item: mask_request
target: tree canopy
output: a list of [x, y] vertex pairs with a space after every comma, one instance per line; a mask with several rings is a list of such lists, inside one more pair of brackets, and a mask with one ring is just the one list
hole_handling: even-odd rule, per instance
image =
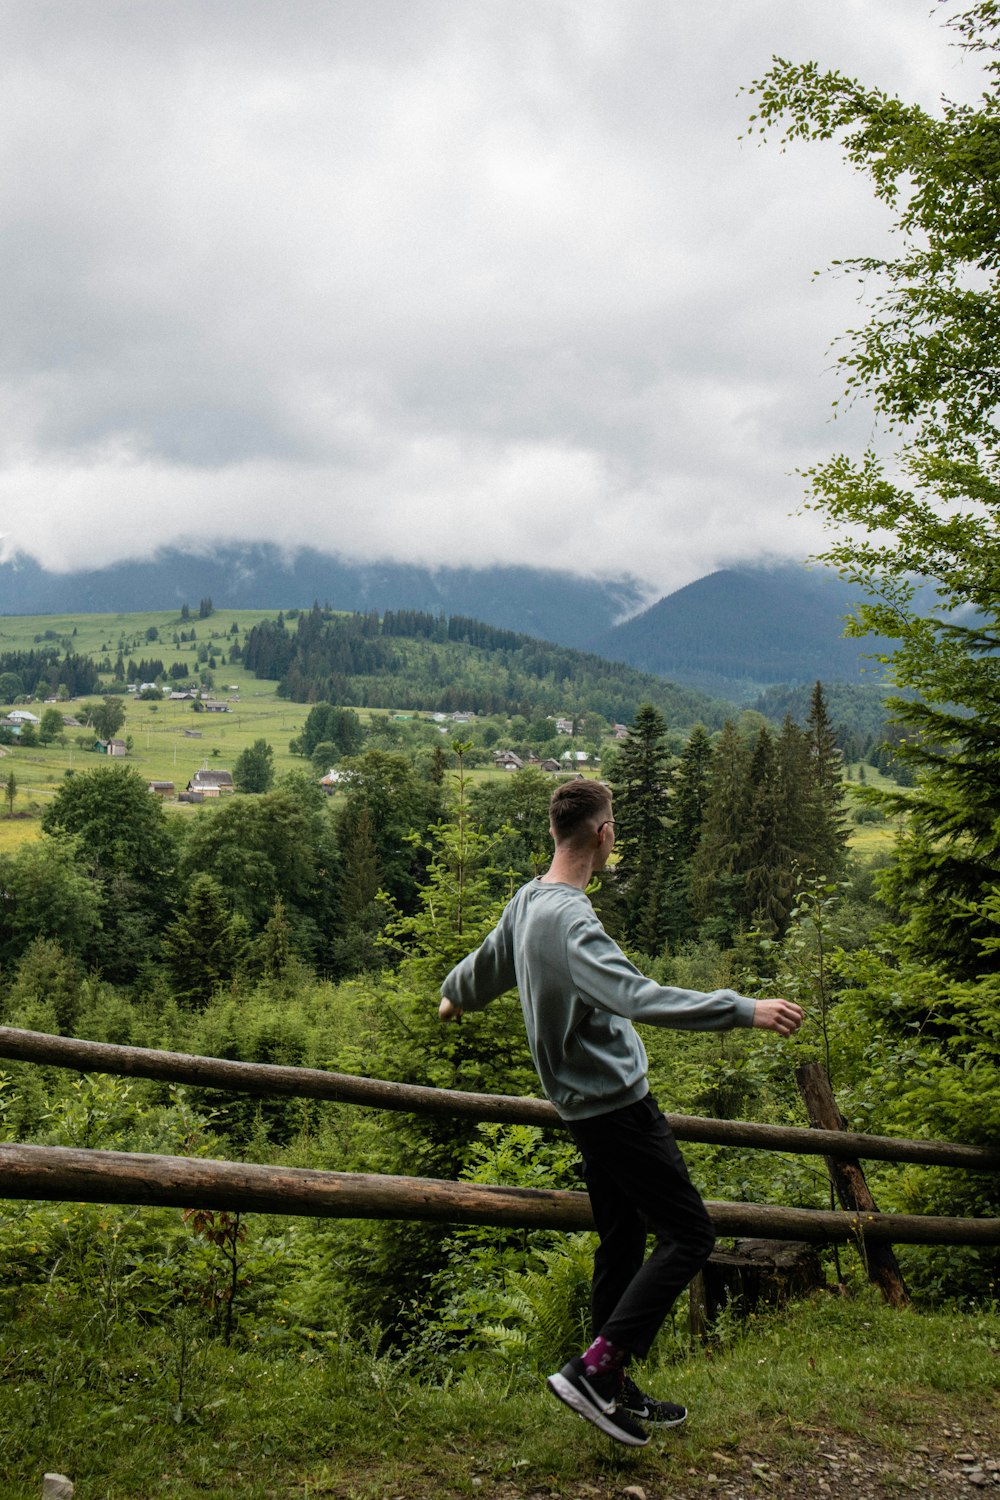
[[785, 142], [835, 139], [894, 215], [893, 249], [885, 256], [858, 256], [841, 265], [875, 289], [864, 324], [848, 332], [839, 360], [848, 396], [870, 401], [879, 426], [878, 440], [862, 455], [837, 454], [808, 472], [812, 506], [820, 509], [833, 536], [824, 556], [868, 593], [852, 629], [886, 636], [893, 682], [903, 691], [890, 705], [908, 733], [898, 752], [916, 770], [916, 790], [890, 799], [908, 816], [909, 829], [887, 888], [908, 920], [905, 932], [915, 950], [970, 974], [997, 964], [981, 947], [993, 926], [983, 900], [1000, 879], [1000, 620], [1000, 361], [1000, 11], [993, 0], [983, 0], [949, 17], [959, 46], [982, 59], [986, 87], [975, 106], [943, 99], [934, 113], [814, 64], [779, 60], [750, 88], [758, 104], [750, 129], [781, 130]]

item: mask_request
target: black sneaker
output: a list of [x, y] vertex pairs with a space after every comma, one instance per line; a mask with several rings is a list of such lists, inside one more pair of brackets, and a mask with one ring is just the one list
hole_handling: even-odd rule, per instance
[[665, 1427], [677, 1426], [684, 1422], [687, 1416], [686, 1408], [678, 1404], [658, 1400], [642, 1392], [627, 1374], [618, 1398], [619, 1408], [634, 1417]]
[[621, 1371], [612, 1371], [599, 1375], [586, 1375], [583, 1357], [577, 1356], [570, 1360], [559, 1372], [548, 1377], [547, 1384], [554, 1394], [575, 1412], [615, 1440], [630, 1446], [645, 1446], [649, 1441], [649, 1436], [618, 1403], [621, 1386]]

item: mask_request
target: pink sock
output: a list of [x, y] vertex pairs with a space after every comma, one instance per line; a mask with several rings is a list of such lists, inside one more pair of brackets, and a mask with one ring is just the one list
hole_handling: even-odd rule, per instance
[[582, 1356], [587, 1374], [592, 1375], [604, 1373], [621, 1368], [625, 1363], [627, 1352], [611, 1343], [602, 1336], [598, 1336]]

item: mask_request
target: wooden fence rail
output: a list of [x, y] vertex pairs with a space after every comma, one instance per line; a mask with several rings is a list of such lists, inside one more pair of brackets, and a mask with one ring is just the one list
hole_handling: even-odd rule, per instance
[[[12, 1144], [0, 1146], [0, 1198], [196, 1207], [323, 1217], [414, 1219], [567, 1230], [593, 1228], [589, 1199], [583, 1193], [470, 1184], [407, 1177], [331, 1172], [166, 1156]], [[544, 1100], [463, 1093], [348, 1076], [319, 1070], [239, 1062], [91, 1042], [0, 1026], [0, 1058], [93, 1073], [106, 1073], [260, 1096], [297, 1096], [407, 1112], [455, 1116], [481, 1121], [555, 1126], [561, 1122], [552, 1106]], [[1000, 1219], [825, 1211], [709, 1200], [707, 1207], [719, 1235], [829, 1242], [1000, 1245]], [[835, 1130], [771, 1126], [667, 1115], [678, 1139], [833, 1158], [865, 1158], [993, 1171], [1000, 1167], [1000, 1147], [888, 1138]]]
[[[577, 1230], [594, 1228], [589, 1200], [586, 1193], [459, 1183], [418, 1178], [332, 1172], [190, 1158], [26, 1145], [0, 1145], [0, 1198], [213, 1208], [233, 1211], [321, 1217], [430, 1220], [539, 1229]], [[862, 1241], [932, 1244], [1000, 1245], [1000, 1219], [948, 1218], [894, 1214], [855, 1215], [838, 1212], [710, 1201], [706, 1204], [718, 1234], [773, 1239], [795, 1239], [817, 1243]]]
[[[559, 1117], [551, 1104], [542, 1099], [476, 1094], [381, 1081], [315, 1069], [240, 1062], [140, 1048], [111, 1045], [0, 1026], [0, 1058], [66, 1068], [86, 1073], [104, 1073], [253, 1095], [305, 1097], [418, 1114], [444, 1115], [486, 1122], [559, 1126]], [[953, 1167], [985, 1172], [1000, 1170], [1000, 1146], [976, 1146], [947, 1142], [884, 1137], [854, 1132], [778, 1126], [668, 1114], [667, 1120], [678, 1140], [793, 1153]]]

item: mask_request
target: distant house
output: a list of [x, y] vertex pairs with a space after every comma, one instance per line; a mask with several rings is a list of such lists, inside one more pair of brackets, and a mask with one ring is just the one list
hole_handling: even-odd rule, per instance
[[175, 785], [173, 781], [152, 780], [148, 784], [148, 789], [150, 792], [163, 797], [173, 797], [175, 790]]
[[614, 739], [617, 741], [623, 741], [628, 739], [630, 731], [625, 724], [615, 723], [612, 727]]
[[579, 764], [588, 762], [590, 758], [588, 752], [567, 750], [561, 754], [561, 761]]
[[508, 750], [497, 753], [494, 758], [497, 768], [509, 771], [518, 771], [523, 769], [524, 761], [513, 752]]
[[325, 776], [320, 779], [320, 785], [327, 794], [331, 795], [336, 791], [338, 786], [344, 781], [345, 777], [344, 773], [332, 768], [328, 772]]
[[92, 749], [96, 752], [114, 757], [124, 756], [128, 754], [128, 747], [125, 741], [115, 738], [104, 740], [97, 738]]
[[184, 729], [183, 732], [184, 737], [195, 738], [203, 738], [202, 731], [191, 729]]
[[10, 724], [18, 724], [29, 723], [37, 726], [40, 722], [40, 718], [29, 711], [22, 709], [12, 709], [7, 716], [7, 719]]
[[231, 710], [228, 702], [210, 699], [202, 699], [201, 704], [204, 711], [210, 713], [227, 713]]
[[543, 772], [559, 772], [562, 768], [558, 760], [552, 758], [548, 758], [541, 761], [540, 768]]
[[234, 786], [233, 777], [231, 771], [227, 770], [204, 768], [195, 772], [185, 789], [189, 792], [200, 792], [206, 796], [218, 796], [224, 792], [234, 792]]
[[555, 729], [557, 735], [573, 735], [573, 720], [568, 718], [561, 717], [555, 719]]

